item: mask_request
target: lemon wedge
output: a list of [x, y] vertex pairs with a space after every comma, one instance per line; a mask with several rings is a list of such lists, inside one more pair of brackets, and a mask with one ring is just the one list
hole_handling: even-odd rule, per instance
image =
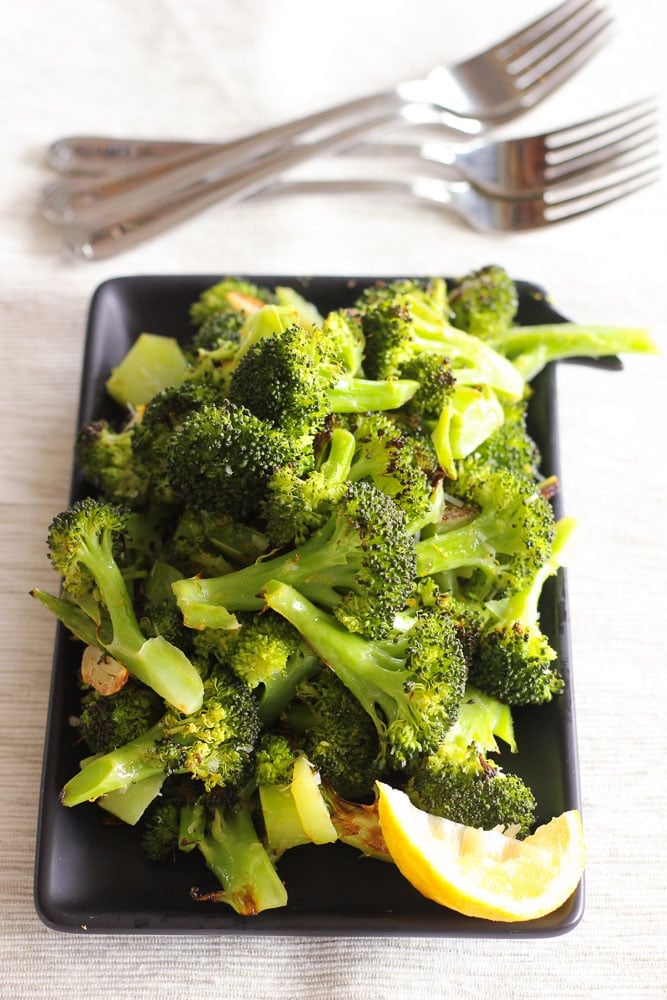
[[378, 782], [378, 803], [380, 827], [390, 855], [401, 872], [420, 893], [442, 905], [466, 915], [490, 920], [510, 922], [532, 920], [552, 912], [569, 899], [580, 881], [585, 866], [585, 846], [581, 817], [577, 810], [565, 811], [521, 841], [496, 829], [487, 831], [469, 827], [427, 813], [414, 806], [404, 792]]

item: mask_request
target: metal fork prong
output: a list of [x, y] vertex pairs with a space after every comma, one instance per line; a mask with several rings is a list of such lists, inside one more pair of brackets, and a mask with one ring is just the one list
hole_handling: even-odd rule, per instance
[[605, 139], [611, 135], [630, 127], [646, 128], [657, 118], [658, 108], [652, 100], [646, 99], [635, 103], [624, 108], [602, 114], [590, 119], [546, 133], [544, 137], [545, 146], [556, 156], [562, 153], [566, 155], [577, 155], [578, 148], [583, 145]]
[[[607, 204], [657, 181], [660, 173], [660, 166], [657, 157], [652, 165], [644, 166], [631, 172], [624, 170], [605, 174], [604, 182], [594, 186], [584, 185], [579, 188], [551, 189], [544, 194], [545, 217], [551, 220], [558, 218], [570, 218], [576, 215]], [[568, 193], [571, 189], [574, 193]]]
[[548, 168], [547, 173], [549, 182], [555, 185], [570, 184], [578, 178], [593, 178], [609, 175], [610, 170], [617, 170], [629, 168], [652, 159], [658, 150], [657, 137], [653, 136], [646, 144], [642, 142], [629, 149], [615, 152], [604, 155], [582, 157], [578, 160], [568, 164], [564, 167]]
[[565, 2], [552, 9], [530, 24], [525, 26], [514, 34], [490, 49], [496, 59], [501, 62], [508, 62], [519, 57], [522, 53], [543, 42], [550, 34], [569, 22], [571, 18], [578, 16], [580, 12], [595, 4], [595, 0], [565, 0]]
[[550, 153], [546, 153], [547, 173], [548, 177], [554, 177], [591, 165], [627, 155], [641, 149], [646, 149], [657, 142], [658, 133], [655, 127], [647, 126], [614, 138], [605, 144], [583, 144], [578, 153], [567, 157], [552, 157]]
[[611, 16], [604, 10], [597, 10], [582, 24], [578, 25], [564, 37], [553, 40], [553, 44], [539, 53], [534, 53], [534, 58], [528, 62], [522, 61], [508, 68], [515, 73], [515, 85], [524, 92], [545, 82], [549, 83], [559, 70], [565, 70], [568, 76], [580, 64], [579, 60], [588, 60], [593, 52], [604, 43], [612, 22]]

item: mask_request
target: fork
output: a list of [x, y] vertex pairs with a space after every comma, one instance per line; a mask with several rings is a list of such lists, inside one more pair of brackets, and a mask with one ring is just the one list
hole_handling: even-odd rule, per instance
[[[453, 137], [480, 135], [489, 127], [510, 121], [542, 100], [566, 80], [604, 43], [611, 20], [605, 9], [598, 6], [596, 0], [568, 0], [524, 28], [482, 53], [453, 66], [434, 68], [425, 79], [403, 83], [387, 91], [352, 101], [220, 146], [181, 150], [177, 163], [152, 161], [143, 169], [133, 167], [107, 180], [65, 180], [47, 187], [41, 200], [42, 211], [51, 221], [70, 222], [92, 216], [96, 204], [110, 197], [118, 197], [142, 186], [143, 192], [163, 196], [168, 188], [181, 187], [208, 172], [237, 169], [248, 160], [278, 148], [288, 139], [304, 160], [312, 155], [318, 140], [307, 139], [315, 131], [361, 115], [370, 128], [403, 119], [405, 108], [420, 105], [440, 108], [440, 124], [447, 127]], [[51, 147], [50, 161], [66, 159], [66, 139]]]
[[[317, 180], [278, 181], [266, 189], [269, 194], [320, 193], [378, 193], [408, 195], [449, 209], [479, 231], [518, 232], [537, 229], [580, 216], [621, 199], [657, 181], [659, 176], [657, 153], [640, 164], [621, 164], [620, 168], [613, 168], [600, 176], [597, 170], [594, 181], [580, 181], [578, 185], [553, 186], [536, 196], [517, 199], [493, 196], [474, 187], [467, 181], [450, 181], [427, 177], [417, 177], [409, 180], [356, 178]], [[64, 248], [76, 256], [88, 260], [103, 259], [127, 248], [142, 239], [142, 230], [123, 223], [112, 222], [88, 229], [77, 227], [66, 229], [63, 241]], [[142, 221], [143, 228], [152, 232], [162, 227], [164, 208], [158, 208]], [[167, 209], [170, 221], [175, 221], [174, 216], [187, 217], [192, 210], [187, 198], [185, 203], [170, 204]]]

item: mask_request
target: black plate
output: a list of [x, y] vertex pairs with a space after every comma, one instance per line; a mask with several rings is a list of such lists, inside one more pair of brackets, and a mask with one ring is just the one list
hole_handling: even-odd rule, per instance
[[[78, 768], [78, 752], [68, 719], [78, 711], [77, 669], [80, 655], [78, 647], [59, 626], [56, 640], [42, 779], [35, 876], [35, 902], [39, 916], [49, 927], [65, 931], [109, 932], [294, 934], [311, 935], [438, 935], [476, 937], [557, 935], [574, 927], [583, 913], [583, 885], [561, 909], [539, 920], [513, 925], [471, 919], [436, 905], [418, 894], [391, 865], [361, 858], [354, 849], [339, 844], [293, 849], [280, 860], [279, 871], [288, 889], [288, 907], [243, 919], [223, 904], [193, 902], [189, 893], [190, 886], [215, 887], [197, 851], [160, 866], [149, 862], [142, 855], [136, 830], [106, 823], [103, 811], [90, 804], [67, 810], [58, 803], [58, 791]], [[202, 290], [220, 279], [217, 275], [132, 277], [112, 279], [96, 289], [90, 309], [78, 421], [120, 416], [104, 391], [104, 381], [141, 331], [187, 338], [190, 332], [188, 308]], [[549, 580], [543, 595], [542, 625], [560, 655], [560, 665], [566, 681], [566, 693], [546, 706], [514, 711], [519, 753], [504, 756], [503, 765], [528, 780], [538, 800], [538, 822], [545, 822], [569, 808], [580, 808], [580, 801], [564, 574]], [[552, 366], [536, 378], [530, 406], [531, 430], [542, 451], [544, 472], [558, 474], [555, 383]], [[369, 279], [251, 276], [251, 280], [268, 285], [293, 285], [325, 311], [352, 302]], [[539, 287], [520, 282], [520, 321], [524, 323], [562, 322]], [[71, 498], [81, 496], [85, 487], [74, 470]]]

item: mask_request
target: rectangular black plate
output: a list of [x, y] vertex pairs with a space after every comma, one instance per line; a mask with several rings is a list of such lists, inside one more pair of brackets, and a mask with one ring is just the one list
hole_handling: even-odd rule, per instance
[[[361, 858], [355, 850], [340, 844], [293, 849], [280, 860], [279, 871], [287, 886], [289, 901], [286, 909], [267, 911], [253, 918], [240, 918], [224, 904], [196, 902], [190, 898], [190, 886], [215, 887], [198, 852], [180, 856], [172, 863], [157, 865], [143, 858], [136, 829], [108, 824], [102, 811], [91, 804], [71, 809], [60, 806], [57, 794], [67, 779], [77, 771], [79, 757], [68, 719], [79, 710], [77, 676], [79, 648], [59, 626], [56, 640], [43, 768], [35, 872], [35, 901], [38, 914], [49, 927], [63, 931], [176, 933], [222, 933], [328, 935], [436, 935], [475, 937], [526, 937], [556, 935], [574, 928], [583, 913], [583, 885], [560, 910], [539, 920], [513, 925], [470, 919], [430, 902], [413, 890], [392, 865]], [[188, 308], [203, 289], [220, 279], [215, 275], [195, 276], [138, 276], [108, 280], [96, 290], [90, 307], [78, 422], [121, 416], [104, 392], [105, 379], [142, 331], [188, 339], [190, 331]], [[514, 711], [519, 753], [502, 758], [505, 769], [519, 774], [534, 788], [541, 823], [569, 808], [580, 808], [580, 800], [564, 574], [550, 580], [543, 594], [542, 625], [557, 650], [567, 687], [564, 695], [545, 706]], [[542, 450], [544, 472], [558, 474], [554, 369], [548, 367], [535, 381], [530, 406], [530, 430]], [[292, 285], [325, 311], [353, 302], [362, 287], [376, 278], [300, 278], [263, 275], [249, 278], [264, 285]], [[559, 322], [564, 318], [552, 309], [540, 287], [519, 282], [521, 323]], [[73, 470], [72, 498], [80, 497], [85, 486]]]

